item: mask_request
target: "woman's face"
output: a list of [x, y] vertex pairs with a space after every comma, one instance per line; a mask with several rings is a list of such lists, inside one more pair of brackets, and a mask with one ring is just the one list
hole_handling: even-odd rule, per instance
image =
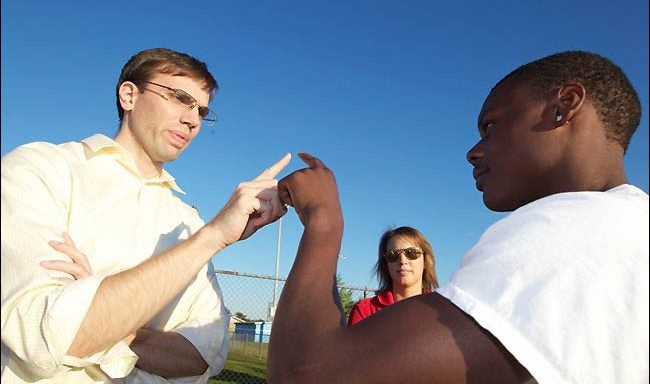
[[[393, 283], [393, 290], [397, 287], [411, 287], [416, 286], [421, 289], [422, 285], [422, 279], [424, 267], [424, 255], [422, 249], [413, 241], [404, 237], [398, 236], [393, 236], [387, 243], [386, 248], [387, 252], [392, 251], [400, 256], [393, 262], [386, 260], [388, 269]], [[410, 259], [407, 255], [408, 251], [404, 251], [412, 247], [415, 251], [410, 251], [411, 255], [417, 254], [417, 259]]]

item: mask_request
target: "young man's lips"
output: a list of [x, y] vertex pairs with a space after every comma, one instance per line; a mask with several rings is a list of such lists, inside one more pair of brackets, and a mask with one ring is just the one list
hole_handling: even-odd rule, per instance
[[481, 176], [487, 172], [489, 170], [486, 168], [474, 168], [473, 173], [473, 178], [476, 180]]

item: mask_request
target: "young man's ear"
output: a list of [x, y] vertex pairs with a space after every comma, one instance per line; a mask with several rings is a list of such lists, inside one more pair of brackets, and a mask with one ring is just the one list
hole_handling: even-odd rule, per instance
[[132, 110], [134, 106], [138, 96], [139, 91], [137, 86], [134, 82], [126, 81], [120, 85], [118, 92], [120, 104], [124, 111], [128, 111]]
[[559, 126], [563, 125], [570, 121], [577, 114], [578, 114], [583, 105], [586, 98], [586, 90], [581, 84], [575, 83], [569, 83], [562, 86], [557, 93], [557, 103], [555, 117], [555, 123]]

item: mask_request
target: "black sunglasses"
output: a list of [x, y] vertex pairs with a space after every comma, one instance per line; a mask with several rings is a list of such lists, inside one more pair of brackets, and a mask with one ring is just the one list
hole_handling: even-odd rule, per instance
[[415, 260], [419, 258], [424, 252], [418, 248], [410, 247], [409, 248], [399, 249], [394, 249], [386, 251], [383, 256], [389, 263], [395, 262], [399, 260], [402, 253], [410, 260]]

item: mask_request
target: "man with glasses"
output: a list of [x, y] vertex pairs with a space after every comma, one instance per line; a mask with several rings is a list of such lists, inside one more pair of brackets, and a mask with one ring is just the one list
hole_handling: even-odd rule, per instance
[[134, 55], [124, 66], [115, 91], [120, 127], [114, 139], [98, 134], [84, 140], [58, 145], [40, 142], [21, 146], [2, 158], [2, 382], [77, 383], [111, 382], [121, 378], [132, 383], [203, 382], [223, 368], [228, 350], [227, 315], [210, 259], [225, 247], [252, 235], [258, 228], [275, 221], [286, 213], [286, 207], [278, 201], [275, 177], [291, 159], [288, 154], [251, 181], [240, 184], [220, 212], [209, 223], [203, 223], [196, 210], [182, 202], [173, 192], [183, 193], [163, 165], [176, 159], [196, 136], [203, 124], [214, 124], [217, 118], [208, 105], [218, 85], [204, 63], [184, 53], [163, 49], [149, 49]]

